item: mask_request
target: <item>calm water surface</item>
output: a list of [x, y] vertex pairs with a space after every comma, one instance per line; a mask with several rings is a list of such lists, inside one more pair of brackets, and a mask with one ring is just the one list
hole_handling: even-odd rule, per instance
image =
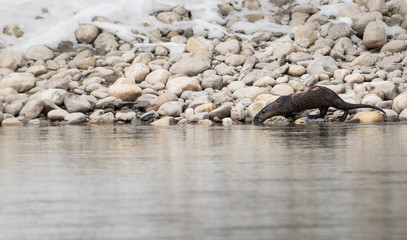
[[131, 125], [113, 126], [79, 126], [0, 128], [0, 240], [51, 239], [172, 239], [176, 240], [211, 239], [275, 239], [279, 240], [312, 239], [364, 239], [407, 239], [407, 125], [399, 124], [369, 125], [336, 123], [304, 126], [244, 126], [222, 127], [180, 126], [164, 128]]

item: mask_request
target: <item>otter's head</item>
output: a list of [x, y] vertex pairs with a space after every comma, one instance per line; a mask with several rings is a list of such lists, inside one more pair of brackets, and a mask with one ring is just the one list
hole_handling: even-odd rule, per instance
[[256, 115], [253, 121], [254, 124], [260, 124], [264, 122], [267, 119], [274, 116], [281, 115], [282, 113], [282, 108], [281, 104], [277, 101], [272, 102], [274, 103], [269, 104], [259, 111]]

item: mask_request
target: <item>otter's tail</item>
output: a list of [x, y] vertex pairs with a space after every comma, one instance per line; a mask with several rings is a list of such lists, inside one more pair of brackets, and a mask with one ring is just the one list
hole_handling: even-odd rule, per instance
[[386, 112], [381, 108], [373, 105], [367, 104], [358, 104], [346, 103], [348, 108], [350, 109], [363, 108], [372, 108], [378, 110], [382, 112], [386, 115]]

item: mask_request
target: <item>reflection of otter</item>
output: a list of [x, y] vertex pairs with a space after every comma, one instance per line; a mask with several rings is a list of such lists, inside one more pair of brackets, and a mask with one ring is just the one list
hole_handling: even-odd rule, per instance
[[258, 124], [271, 117], [280, 115], [288, 117], [295, 113], [297, 113], [308, 109], [319, 108], [320, 113], [316, 115], [310, 115], [309, 118], [320, 118], [326, 115], [329, 107], [334, 107], [343, 110], [344, 114], [340, 117], [340, 121], [345, 121], [350, 109], [361, 108], [374, 108], [386, 114], [384, 110], [373, 105], [363, 104], [352, 104], [344, 101], [333, 91], [327, 87], [317, 86], [313, 86], [287, 96], [281, 96], [275, 101], [264, 107], [254, 118], [254, 123]]

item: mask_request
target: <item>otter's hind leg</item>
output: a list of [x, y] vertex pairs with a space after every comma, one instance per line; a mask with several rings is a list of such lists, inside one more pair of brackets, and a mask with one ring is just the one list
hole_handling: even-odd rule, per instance
[[311, 115], [308, 116], [309, 118], [314, 119], [318, 118], [322, 118], [327, 114], [328, 110], [329, 107], [322, 107], [318, 109], [320, 110], [320, 113], [319, 114]]
[[349, 111], [349, 109], [343, 109], [344, 113], [339, 119], [341, 122], [345, 121], [348, 115]]

